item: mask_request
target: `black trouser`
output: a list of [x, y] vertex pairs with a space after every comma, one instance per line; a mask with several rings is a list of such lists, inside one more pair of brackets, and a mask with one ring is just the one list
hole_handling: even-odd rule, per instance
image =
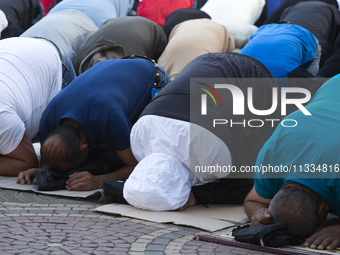
[[330, 78], [340, 73], [340, 48], [328, 59], [327, 60], [319, 71], [316, 76], [321, 77]]
[[243, 204], [245, 198], [252, 188], [253, 186], [253, 179], [244, 179], [227, 178], [223, 179], [220, 179], [215, 182], [199, 186], [192, 187], [192, 191], [195, 197], [197, 204]]

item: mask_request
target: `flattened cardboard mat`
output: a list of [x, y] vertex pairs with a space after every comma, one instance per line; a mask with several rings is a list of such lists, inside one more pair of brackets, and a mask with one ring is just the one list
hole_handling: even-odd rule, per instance
[[[216, 231], [243, 223], [247, 222], [248, 220], [242, 205], [209, 205], [209, 207], [202, 205], [195, 206], [188, 208], [183, 211], [149, 211], [140, 209], [129, 205], [121, 204], [109, 204], [97, 208], [96, 211], [106, 213], [124, 216], [160, 223], [170, 223], [189, 226], [199, 228], [208, 231]], [[104, 194], [102, 189], [99, 189], [91, 191], [69, 191], [65, 190], [49, 191], [39, 191], [37, 185], [23, 185], [16, 183], [17, 177], [0, 177], [0, 188], [25, 191], [31, 191], [42, 194], [78, 198], [87, 198], [97, 196], [103, 198]], [[40, 156], [40, 143], [34, 143], [33, 145], [39, 160]]]
[[98, 189], [90, 191], [69, 191], [65, 189], [64, 190], [48, 191], [40, 191], [38, 190], [38, 186], [34, 184], [28, 185], [27, 184], [23, 185], [16, 183], [17, 177], [6, 177], [0, 176], [0, 188], [4, 189], [8, 189], [24, 191], [30, 191], [42, 194], [48, 195], [61, 196], [75, 198], [80, 198], [99, 197], [103, 197], [103, 191], [102, 189]]
[[248, 220], [242, 205], [209, 205], [209, 208], [203, 205], [199, 205], [188, 208], [183, 211], [150, 211], [137, 208], [129, 205], [117, 204], [109, 204], [97, 208], [96, 211], [106, 213], [124, 216], [160, 223], [170, 223], [194, 227], [209, 231], [215, 231], [247, 222]]
[[[190, 226], [212, 232], [247, 222], [248, 220], [242, 205], [209, 205], [209, 208], [203, 205], [199, 205], [188, 208], [183, 211], [150, 211], [144, 210], [125, 204], [108, 204], [97, 208], [96, 211], [106, 213], [130, 217], [149, 221], [159, 223], [171, 223], [181, 225]], [[0, 188], [25, 191], [31, 191], [42, 194], [75, 198], [103, 197], [103, 190], [99, 189], [91, 191], [69, 191], [65, 190], [49, 191], [39, 191], [37, 185], [23, 185], [16, 183], [17, 177], [0, 177]]]
[[[48, 195], [61, 196], [75, 198], [81, 198], [98, 197], [102, 198], [104, 193], [102, 189], [98, 189], [90, 191], [69, 191], [65, 189], [64, 190], [48, 191], [40, 191], [38, 190], [38, 186], [34, 184], [28, 185], [27, 184], [23, 185], [16, 183], [17, 179], [17, 177], [6, 177], [0, 176], [0, 188], [5, 189], [17, 190], [24, 191], [30, 191], [42, 194]], [[40, 161], [40, 143], [33, 143], [33, 146], [37, 156]]]

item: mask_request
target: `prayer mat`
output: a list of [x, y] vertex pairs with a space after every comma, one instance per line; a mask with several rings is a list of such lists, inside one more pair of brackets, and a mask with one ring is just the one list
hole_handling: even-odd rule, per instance
[[203, 234], [199, 234], [194, 237], [195, 240], [203, 241], [220, 244], [252, 250], [277, 254], [281, 254], [286, 255], [286, 254], [295, 255], [315, 255], [336, 254], [340, 254], [340, 246], [335, 250], [317, 250], [304, 247], [303, 244], [298, 246], [287, 246], [280, 248], [276, 248], [264, 246], [255, 245], [241, 242], [235, 241], [232, 235], [233, 226], [222, 233], [217, 235]]

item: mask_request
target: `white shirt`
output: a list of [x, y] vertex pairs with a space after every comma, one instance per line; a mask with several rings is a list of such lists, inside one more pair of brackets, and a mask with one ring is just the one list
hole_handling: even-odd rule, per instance
[[198, 185], [214, 181], [220, 178], [225, 178], [230, 172], [223, 172], [207, 173], [197, 172], [197, 166], [201, 167], [208, 166], [225, 166], [232, 165], [232, 161], [230, 152], [226, 144], [219, 138], [209, 131], [195, 124], [188, 122], [160, 116], [150, 115], [146, 115], [139, 119], [132, 129], [131, 134], [131, 149], [137, 161], [140, 161], [152, 153], [163, 153], [175, 157], [187, 168], [192, 180], [192, 185]]
[[217, 163], [221, 166], [232, 164], [230, 152], [228, 148], [222, 141], [222, 140], [209, 131], [195, 124], [175, 119], [152, 115], [147, 115], [140, 118], [133, 127], [131, 133], [131, 148], [135, 157], [139, 162], [136, 167], [124, 184], [123, 195], [127, 202], [136, 207], [149, 210], [163, 211], [164, 210], [174, 210], [183, 206], [188, 200], [192, 186], [214, 181], [218, 178], [225, 178], [229, 172], [199, 173], [195, 171], [196, 166], [216, 166]]
[[231, 33], [233, 37], [235, 44], [236, 48], [242, 48], [248, 41], [250, 37], [257, 29], [257, 28], [254, 24], [260, 16], [265, 5], [265, 0], [210, 0], [200, 9], [210, 15], [212, 20], [221, 24], [225, 26]]
[[49, 43], [31, 38], [8, 38], [0, 41], [0, 120], [0, 154], [5, 155], [15, 150], [21, 141], [26, 130], [30, 139], [37, 135], [41, 116], [47, 105], [56, 94], [61, 90], [62, 82], [62, 65], [56, 49]]

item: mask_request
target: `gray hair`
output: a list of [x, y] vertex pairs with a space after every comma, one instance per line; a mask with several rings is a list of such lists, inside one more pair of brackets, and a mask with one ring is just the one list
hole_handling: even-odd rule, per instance
[[318, 226], [320, 222], [318, 212], [319, 203], [314, 197], [306, 192], [295, 189], [289, 188], [283, 188], [275, 195], [271, 202], [269, 207], [269, 211], [275, 223], [285, 223], [289, 226], [287, 228], [289, 235], [301, 238], [305, 238], [310, 236], [314, 232]]

